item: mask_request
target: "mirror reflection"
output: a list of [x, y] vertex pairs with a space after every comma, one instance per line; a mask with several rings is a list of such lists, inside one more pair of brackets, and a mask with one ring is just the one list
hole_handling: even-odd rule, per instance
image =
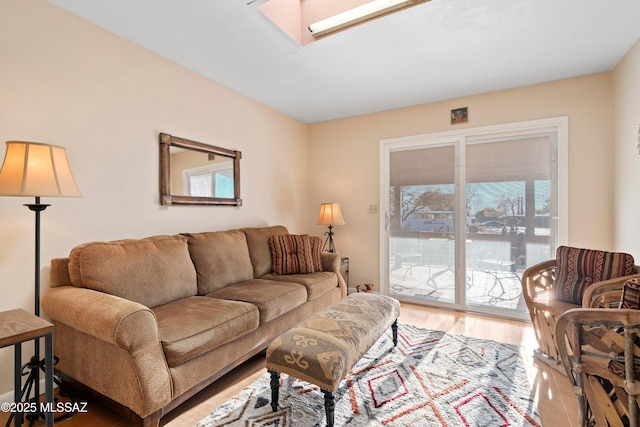
[[242, 154], [238, 151], [230, 150], [180, 138], [162, 133], [160, 137], [161, 204], [204, 204], [241, 205], [239, 179], [239, 161]]
[[187, 150], [170, 146], [171, 184], [172, 195], [207, 197], [216, 197], [234, 199], [233, 160], [227, 157], [213, 154]]

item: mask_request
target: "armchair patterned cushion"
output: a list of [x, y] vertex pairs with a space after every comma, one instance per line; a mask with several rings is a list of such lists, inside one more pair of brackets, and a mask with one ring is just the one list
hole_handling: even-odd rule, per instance
[[627, 280], [624, 284], [620, 301], [620, 308], [625, 309], [640, 309], [640, 278], [633, 278]]
[[[522, 278], [523, 296], [531, 318], [539, 347], [534, 354], [536, 358], [564, 373], [556, 343], [556, 321], [566, 311], [581, 307], [583, 300], [606, 296], [608, 301], [615, 297], [619, 302], [622, 288], [627, 279], [635, 276], [640, 277], [640, 267], [634, 265], [633, 257], [628, 254], [564, 246], [560, 246], [556, 252], [556, 259], [548, 260], [530, 267], [524, 272]], [[607, 291], [602, 294], [596, 290], [601, 287]]]
[[554, 289], [556, 298], [561, 301], [580, 305], [586, 288], [594, 283], [622, 276], [633, 274], [634, 258], [630, 254], [578, 248], [565, 246], [559, 246], [556, 252], [557, 272], [557, 285]]

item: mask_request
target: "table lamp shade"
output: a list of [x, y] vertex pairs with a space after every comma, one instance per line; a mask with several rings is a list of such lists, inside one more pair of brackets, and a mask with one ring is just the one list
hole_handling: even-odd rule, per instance
[[320, 209], [316, 224], [319, 225], [346, 225], [342, 216], [339, 203], [322, 203]]
[[7, 148], [3, 164], [0, 170], [0, 195], [5, 196], [59, 197], [83, 197], [76, 184], [67, 160], [66, 151], [64, 147], [34, 142], [14, 141], [6, 141]]

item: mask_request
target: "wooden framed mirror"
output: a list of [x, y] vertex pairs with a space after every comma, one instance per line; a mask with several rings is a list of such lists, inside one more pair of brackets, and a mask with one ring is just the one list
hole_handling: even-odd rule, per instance
[[214, 146], [174, 136], [164, 133], [160, 133], [160, 204], [165, 205], [221, 205], [242, 206], [240, 195], [240, 166], [241, 152]]

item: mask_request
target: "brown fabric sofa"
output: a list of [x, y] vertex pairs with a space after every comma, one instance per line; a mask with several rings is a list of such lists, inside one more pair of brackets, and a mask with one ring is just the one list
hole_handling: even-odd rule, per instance
[[170, 236], [155, 236], [144, 239], [86, 243], [73, 249], [68, 258], [53, 259], [51, 265], [51, 286], [42, 300], [42, 307], [55, 326], [54, 340], [55, 352], [60, 360], [56, 367], [63, 379], [96, 392], [116, 409], [143, 425], [158, 425], [162, 416], [232, 369], [265, 349], [272, 340], [313, 313], [346, 297], [346, 285], [339, 272], [340, 258], [337, 254], [322, 253], [322, 270], [304, 274], [273, 275], [269, 237], [289, 233], [283, 225]]

